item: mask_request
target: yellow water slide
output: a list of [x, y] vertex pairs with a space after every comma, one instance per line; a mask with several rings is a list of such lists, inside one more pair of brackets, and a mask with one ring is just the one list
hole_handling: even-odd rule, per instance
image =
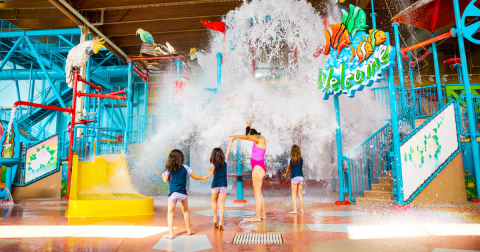
[[70, 197], [66, 217], [71, 218], [85, 218], [106, 217], [127, 216], [150, 215], [154, 213], [153, 209], [154, 199], [137, 193], [133, 188], [130, 179], [125, 158], [120, 155], [106, 155], [104, 156], [96, 156], [93, 161], [78, 161], [78, 156], [73, 156], [73, 167], [71, 177]]

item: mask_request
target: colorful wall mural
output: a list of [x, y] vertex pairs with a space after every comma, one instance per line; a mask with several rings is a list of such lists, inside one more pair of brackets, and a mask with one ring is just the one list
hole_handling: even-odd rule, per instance
[[[2, 158], [20, 158], [20, 134], [18, 129], [18, 125], [15, 119], [11, 121], [11, 126], [8, 132], [8, 125], [3, 125], [4, 131], [1, 136], [0, 143], [0, 152]], [[0, 166], [0, 189], [5, 188], [6, 180], [6, 174], [7, 166]], [[12, 174], [16, 174], [17, 165], [12, 167]]]
[[56, 135], [42, 142], [27, 149], [26, 158], [25, 183], [27, 183], [49, 173], [58, 169], [58, 135]]
[[452, 103], [403, 144], [400, 148], [401, 154], [402, 171], [404, 190], [404, 201], [408, 200], [419, 187], [423, 185], [426, 180], [459, 148], [455, 118], [455, 113], [454, 104]]
[[67, 194], [67, 189], [68, 171], [68, 162], [63, 162], [61, 165], [62, 178], [61, 179], [61, 196], [66, 196]]
[[375, 82], [379, 82], [385, 78], [380, 75], [384, 74], [387, 69], [395, 64], [395, 51], [393, 47], [384, 44], [387, 39], [386, 33], [382, 31], [374, 29], [370, 29], [367, 34], [366, 16], [364, 10], [351, 4], [349, 12], [342, 10], [343, 17], [342, 23], [336, 24], [330, 24], [331, 31], [325, 29], [326, 43], [324, 54], [332, 56], [327, 61], [325, 69], [319, 68], [318, 88], [324, 92], [323, 99], [327, 100], [330, 95], [346, 94], [350, 97], [354, 97], [356, 91], [361, 91], [366, 86], [370, 86]]

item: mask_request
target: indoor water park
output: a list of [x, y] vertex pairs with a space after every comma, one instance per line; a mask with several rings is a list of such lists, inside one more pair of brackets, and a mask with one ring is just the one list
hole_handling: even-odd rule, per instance
[[465, 252], [480, 251], [480, 113], [480, 0], [65, 0], [0, 0], [0, 251], [254, 251]]

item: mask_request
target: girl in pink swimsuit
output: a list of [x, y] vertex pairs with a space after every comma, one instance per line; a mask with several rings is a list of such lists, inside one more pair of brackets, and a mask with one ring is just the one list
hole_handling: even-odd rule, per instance
[[261, 191], [264, 177], [266, 173], [266, 169], [264, 161], [264, 158], [266, 150], [266, 141], [264, 137], [254, 129], [251, 128], [251, 122], [248, 122], [245, 135], [240, 135], [230, 136], [234, 139], [239, 139], [253, 141], [254, 143], [252, 150], [251, 162], [252, 170], [252, 176], [253, 186], [255, 197], [256, 213], [254, 217], [247, 221], [261, 221], [266, 218], [265, 212], [264, 201], [263, 196]]

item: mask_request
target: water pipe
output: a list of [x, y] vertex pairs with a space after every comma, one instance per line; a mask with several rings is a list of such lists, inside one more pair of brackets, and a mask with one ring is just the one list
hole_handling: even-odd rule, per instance
[[132, 93], [133, 72], [133, 63], [131, 60], [127, 59], [128, 67], [128, 75], [127, 86], [128, 84], [127, 93], [127, 107], [126, 112], [127, 110], [126, 121], [126, 127], [124, 141], [124, 153], [126, 153], [128, 148], [128, 146], [129, 138], [128, 138], [131, 125], [131, 118], [130, 109], [132, 105], [131, 99]]
[[94, 89], [98, 92], [101, 92], [102, 88], [101, 86], [95, 85], [88, 81], [84, 79], [79, 75], [78, 76], [78, 81], [80, 81], [86, 84]]
[[369, 2], [371, 2], [372, 13], [370, 14], [372, 21], [372, 28], [375, 29], [376, 29], [376, 15], [377, 15], [374, 10], [374, 4], [373, 0]]
[[80, 119], [79, 121], [75, 122], [75, 125], [83, 125], [97, 121], [95, 119], [91, 119], [87, 120]]
[[[411, 46], [406, 48], [402, 48], [401, 50], [401, 54], [404, 54], [409, 51], [425, 46], [437, 41], [447, 38], [456, 36], [457, 32], [458, 31], [453, 28], [449, 30], [449, 32], [443, 34], [432, 38], [427, 40]], [[397, 24], [399, 23], [395, 23], [393, 24]]]
[[[394, 195], [396, 195], [396, 203], [399, 205], [404, 205], [403, 190], [402, 170], [401, 163], [400, 143], [399, 132], [398, 120], [396, 99], [395, 86], [394, 80], [393, 67], [388, 70], [388, 79], [390, 99], [391, 119], [392, 130], [393, 146], [393, 150], [394, 164], [392, 174], [394, 178]], [[385, 44], [391, 44], [390, 41], [389, 33], [386, 33], [387, 40]], [[399, 57], [399, 54], [396, 56]]]
[[65, 108], [52, 106], [35, 103], [28, 102], [22, 101], [16, 101], [13, 105], [13, 107], [17, 107], [21, 105], [25, 106], [42, 108], [45, 109], [59, 111], [63, 112], [72, 113], [72, 109], [70, 108]]
[[[429, 55], [431, 54], [431, 49], [429, 48], [424, 54], [419, 57], [414, 61], [410, 60], [409, 62], [409, 66], [412, 68], [416, 66], [419, 62]], [[411, 53], [409, 52], [407, 52], [411, 59]]]
[[[237, 200], [234, 201], [234, 203], [246, 203], [246, 200], [244, 200], [243, 195], [243, 178], [242, 176], [238, 176], [237, 178], [236, 176], [237, 186]], [[237, 174], [240, 175], [241, 175], [242, 171], [241, 154], [241, 148], [240, 141], [237, 141], [236, 160], [237, 164], [236, 162]]]
[[412, 65], [413, 56], [412, 58], [411, 52], [407, 52], [407, 55], [409, 55], [409, 73], [410, 85], [412, 96], [412, 101], [414, 114], [415, 116], [416, 110], [416, 94], [415, 90], [412, 90], [415, 88], [414, 75], [413, 69], [411, 63]]
[[141, 79], [144, 81], [147, 81], [148, 79], [148, 77], [147, 70], [145, 74], [140, 71], [137, 67], [134, 67], [134, 72], [137, 73], [138, 76], [142, 78]]
[[392, 26], [394, 27], [395, 41], [395, 45], [397, 57], [399, 77], [400, 86], [401, 90], [401, 112], [405, 110], [406, 106], [405, 97], [405, 84], [403, 66], [402, 60], [400, 56], [400, 50], [401, 52], [400, 45], [400, 41], [399, 32], [398, 28], [400, 24], [398, 23], [393, 23]]
[[[435, 72], [435, 78], [437, 86], [437, 91], [439, 108], [440, 110], [443, 106], [443, 98], [440, 77], [440, 72], [439, 67], [437, 50], [436, 46], [436, 42], [433, 42], [431, 47], [428, 51], [432, 51], [433, 55], [434, 68]], [[435, 34], [433, 34], [429, 36], [432, 38], [435, 38]]]
[[[33, 69], [30, 73], [30, 69], [3, 69], [0, 73], [0, 80], [28, 80], [32, 79], [37, 80], [43, 80], [47, 79], [47, 78], [42, 69]], [[108, 72], [111, 77], [116, 77], [125, 76], [125, 72], [127, 71], [128, 66], [124, 65], [118, 65], [120, 66], [115, 66], [101, 67], [99, 71], [98, 69], [95, 73], [101, 76], [104, 72]], [[52, 79], [56, 80], [61, 79], [65, 79], [65, 75], [49, 68], [46, 72]], [[87, 75], [85, 79], [88, 80]]]
[[160, 57], [155, 57], [137, 58], [126, 58], [127, 62], [138, 61], [144, 61], [146, 60], [150, 61], [154, 60], [171, 59], [184, 59], [184, 57], [182, 56], [164, 56]]
[[343, 163], [342, 142], [341, 131], [340, 112], [338, 96], [339, 95], [334, 95], [334, 103], [336, 122], [337, 125], [336, 130], [336, 138], [337, 154], [338, 176], [339, 186], [339, 199], [340, 203], [345, 201], [345, 197], [343, 189], [344, 188], [343, 183], [344, 182], [343, 175]]
[[181, 59], [178, 59], [176, 60], [177, 64], [177, 80], [180, 81], [181, 79], [181, 72], [182, 64]]
[[118, 91], [112, 92], [108, 94], [105, 95], [112, 95], [125, 94], [125, 90], [122, 90]]
[[221, 77], [222, 79], [221, 66], [222, 62], [223, 54], [219, 52], [219, 53], [216, 54], [217, 60], [217, 90], [219, 90], [221, 85]]
[[480, 198], [480, 188], [479, 184], [480, 178], [480, 156], [478, 143], [476, 139], [476, 118], [475, 118], [471, 92], [470, 82], [468, 74], [467, 61], [465, 52], [464, 37], [462, 30], [462, 18], [460, 13], [459, 0], [453, 0], [454, 10], [456, 25], [458, 32], [458, 43], [460, 55], [461, 62], [464, 62], [461, 65], [463, 77], [464, 87], [465, 94], [466, 98], [468, 121], [470, 132], [470, 136], [472, 148], [474, 165], [475, 177], [476, 182], [477, 180], [476, 192], [477, 190], [477, 198]]
[[94, 97], [102, 99], [117, 99], [125, 101], [125, 95], [123, 96], [119, 96], [104, 94], [98, 94], [84, 93], [80, 91], [78, 91], [76, 95], [78, 97]]

